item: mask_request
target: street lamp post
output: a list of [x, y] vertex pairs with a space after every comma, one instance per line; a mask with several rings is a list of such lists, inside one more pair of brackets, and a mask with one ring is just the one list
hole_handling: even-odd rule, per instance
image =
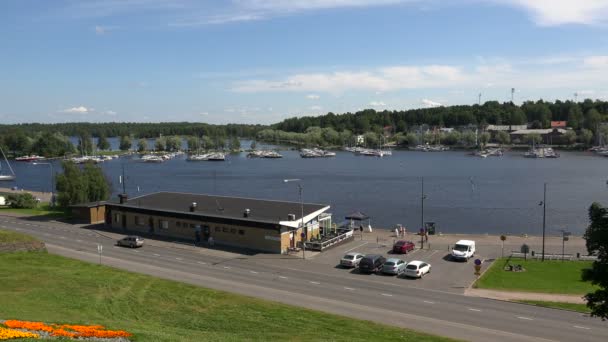
[[36, 165], [46, 165], [50, 166], [51, 176], [51, 203], [50, 203], [53, 208], [55, 203], [54, 194], [54, 176], [53, 165], [52, 163], [44, 162], [34, 162], [31, 164]]
[[538, 204], [543, 206], [543, 216], [542, 237], [542, 252], [541, 261], [544, 261], [545, 257], [545, 240], [546, 220], [546, 194], [547, 184], [545, 181], [544, 186], [544, 191], [543, 200]]
[[302, 233], [301, 238], [303, 255], [303, 259], [305, 259], [305, 240], [307, 237], [307, 230], [305, 226], [304, 219], [303, 197], [302, 196], [303, 188], [301, 184], [301, 179], [284, 179], [285, 184], [286, 183], [291, 182], [297, 182], [299, 192], [299, 196], [301, 207], [301, 215]]
[[424, 193], [424, 177], [422, 177], [421, 180], [421, 226], [420, 230], [421, 240], [421, 249], [424, 249], [424, 232], [425, 234], [424, 227], [424, 200], [426, 199], [426, 195]]

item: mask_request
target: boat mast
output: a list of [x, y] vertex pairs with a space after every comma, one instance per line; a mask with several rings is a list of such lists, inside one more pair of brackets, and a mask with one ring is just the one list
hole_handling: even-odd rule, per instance
[[15, 176], [15, 173], [10, 164], [8, 161], [8, 160], [1, 147], [0, 146], [0, 150], [2, 153], [3, 157], [7, 164], [12, 175]]

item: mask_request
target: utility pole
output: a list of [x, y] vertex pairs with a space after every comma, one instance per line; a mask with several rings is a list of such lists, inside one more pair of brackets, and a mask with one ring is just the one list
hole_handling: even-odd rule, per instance
[[421, 177], [421, 226], [420, 230], [421, 240], [421, 249], [425, 248], [424, 247], [424, 239], [425, 237], [424, 232], [425, 234], [424, 227], [424, 201], [426, 197], [424, 193], [424, 177]]
[[542, 238], [542, 252], [541, 261], [544, 261], [545, 257], [545, 240], [546, 220], [546, 192], [547, 184], [545, 181], [544, 186], [544, 190], [543, 201], [541, 202], [543, 206], [543, 217]]
[[514, 100], [514, 96], [515, 88], [511, 88], [511, 100], [512, 104]]
[[478, 95], [478, 105], [481, 105], [481, 98], [482, 94], [480, 92]]

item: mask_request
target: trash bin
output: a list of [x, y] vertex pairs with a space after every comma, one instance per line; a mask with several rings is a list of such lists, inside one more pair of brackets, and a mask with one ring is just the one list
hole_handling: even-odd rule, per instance
[[425, 225], [426, 230], [429, 235], [435, 235], [436, 230], [435, 226], [435, 222], [426, 222]]

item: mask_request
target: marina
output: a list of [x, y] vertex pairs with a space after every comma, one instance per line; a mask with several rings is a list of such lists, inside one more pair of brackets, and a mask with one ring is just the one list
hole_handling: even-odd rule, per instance
[[[366, 158], [347, 151], [336, 151], [336, 158], [301, 158], [299, 151], [281, 150], [282, 158], [273, 158], [271, 168], [265, 158], [250, 158], [246, 152], [226, 155], [223, 163], [204, 163], [188, 162], [185, 153], [160, 162], [143, 163], [137, 154], [109, 160], [99, 164], [111, 181], [115, 194], [120, 191], [119, 177], [123, 166], [128, 179], [126, 187], [131, 196], [160, 191], [188, 192], [298, 201], [297, 189], [282, 182], [286, 178], [302, 178], [303, 197], [306, 202], [331, 204], [335, 217], [360, 209], [370, 216], [372, 227], [392, 227], [398, 223], [409, 227], [419, 227], [421, 218], [421, 176], [425, 178], [424, 221], [436, 222], [439, 231], [446, 233], [494, 233], [533, 234], [538, 232], [542, 224], [542, 208], [537, 205], [542, 198], [543, 184], [548, 182], [547, 226], [551, 229], [567, 229], [579, 234], [587, 226], [587, 207], [594, 201], [608, 201], [606, 158], [598, 158], [594, 152], [561, 152], [561, 158], [522, 158], [522, 151], [505, 151], [501, 158], [474, 158], [462, 151], [427, 153], [420, 151], [393, 150], [391, 158]], [[50, 192], [50, 169], [26, 163], [11, 163], [17, 178], [3, 183], [6, 187], [14, 187]], [[60, 160], [52, 160], [56, 171], [60, 172]], [[276, 146], [268, 145], [259, 148], [272, 151]], [[4, 174], [9, 173], [3, 163]], [[243, 141], [243, 146], [248, 146], [249, 142]]]

